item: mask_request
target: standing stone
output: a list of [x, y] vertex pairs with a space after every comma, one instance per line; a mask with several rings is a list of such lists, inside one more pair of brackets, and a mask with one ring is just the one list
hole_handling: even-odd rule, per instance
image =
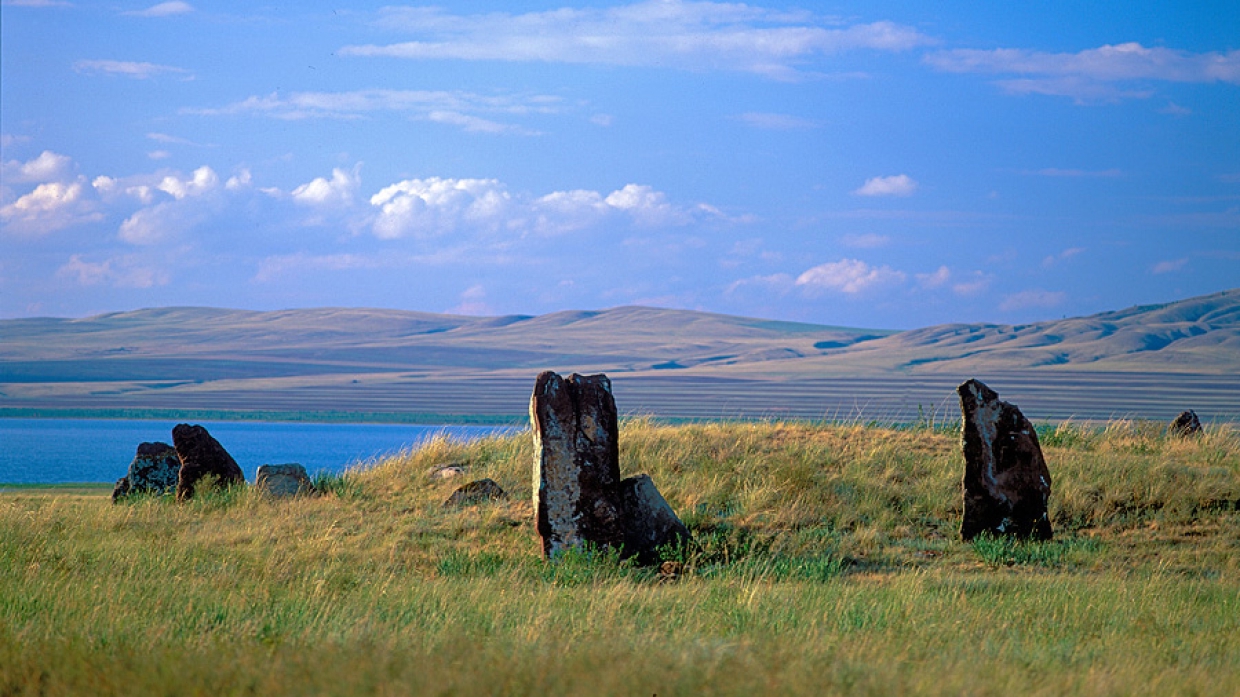
[[508, 494], [495, 482], [488, 477], [480, 480], [472, 481], [457, 488], [449, 498], [445, 501], [444, 506], [461, 506], [495, 500], [508, 499]]
[[205, 476], [214, 475], [221, 486], [245, 483], [244, 475], [232, 456], [200, 425], [178, 424], [172, 431], [174, 446], [181, 462], [177, 486], [177, 501], [184, 501], [193, 497], [196, 484]]
[[118, 481], [113, 493], [114, 502], [130, 494], [149, 492], [161, 494], [173, 491], [177, 485], [181, 463], [174, 448], [166, 443], [160, 442], [144, 442], [139, 445], [135, 456], [128, 468], [127, 475]]
[[625, 511], [625, 555], [635, 555], [639, 564], [650, 565], [659, 563], [659, 548], [667, 546], [679, 546], [688, 544], [692, 538], [689, 531], [657, 489], [649, 475], [642, 474], [622, 480], [620, 484]]
[[1178, 415], [1174, 421], [1170, 424], [1169, 429], [1170, 434], [1178, 436], [1182, 438], [1197, 435], [1201, 433], [1203, 429], [1199, 419], [1193, 410], [1187, 410]]
[[962, 538], [967, 541], [982, 533], [1047, 540], [1052, 538], [1052, 528], [1046, 511], [1051, 490], [1051, 479], [1033, 427], [1016, 406], [1000, 400], [995, 392], [977, 380], [969, 380], [957, 387], [963, 417], [962, 446], [966, 462], [964, 478], [964, 515], [961, 531]]
[[530, 414], [536, 453], [532, 484], [536, 524], [545, 557], [554, 558], [567, 549], [589, 543], [603, 547], [617, 547], [625, 542], [622, 498], [619, 486], [618, 419], [610, 382], [605, 375], [582, 376], [574, 373], [566, 380], [554, 372], [546, 371], [537, 377], [530, 404]]
[[265, 464], [259, 466], [256, 473], [255, 488], [269, 495], [280, 498], [312, 494], [317, 492], [304, 467], [296, 462], [286, 464]]

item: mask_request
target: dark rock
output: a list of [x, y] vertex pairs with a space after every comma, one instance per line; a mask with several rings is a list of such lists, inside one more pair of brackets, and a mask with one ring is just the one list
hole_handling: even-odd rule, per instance
[[123, 488], [119, 480], [113, 494], [114, 503], [127, 495], [147, 492], [160, 494], [172, 492], [176, 487], [181, 463], [174, 448], [166, 443], [160, 442], [144, 442], [139, 445], [135, 456], [129, 466]]
[[574, 373], [567, 380], [548, 370], [537, 377], [530, 404], [530, 415], [535, 442], [534, 503], [537, 530], [541, 538], [544, 556], [552, 559], [567, 548], [589, 543], [601, 547], [619, 547], [624, 543], [623, 505], [619, 487], [618, 424], [616, 409], [609, 379], [604, 375], [582, 376]]
[[299, 495], [311, 495], [316, 493], [315, 487], [301, 464], [295, 463], [286, 464], [265, 464], [259, 466], [256, 473], [255, 488], [277, 498], [291, 497]]
[[172, 431], [174, 446], [181, 462], [176, 492], [178, 501], [188, 500], [193, 497], [197, 483], [205, 476], [212, 475], [216, 477], [218, 485], [223, 486], [245, 483], [244, 475], [234, 459], [201, 425], [178, 424]]
[[1169, 426], [1169, 433], [1183, 438], [1200, 434], [1203, 429], [1199, 419], [1193, 410], [1187, 410], [1178, 415]]
[[127, 496], [130, 490], [129, 480], [127, 476], [118, 479], [114, 486], [114, 489], [112, 493], [112, 502], [115, 504]]
[[508, 499], [508, 495], [497, 483], [487, 477], [480, 480], [472, 481], [456, 489], [450, 497], [445, 501], [444, 506], [460, 506], [479, 503], [487, 501]]
[[536, 449], [534, 502], [536, 522], [545, 557], [552, 559], [567, 548], [585, 545], [618, 549], [624, 558], [635, 557], [640, 564], [657, 564], [660, 546], [690, 543], [691, 535], [666, 502], [649, 476], [643, 474], [620, 481], [617, 412], [609, 380], [605, 375], [585, 376], [574, 374], [566, 380], [550, 371], [538, 375], [531, 400], [530, 411]]
[[960, 536], [967, 541], [982, 533], [1046, 540], [1052, 538], [1052, 528], [1046, 511], [1051, 489], [1051, 478], [1032, 425], [1014, 405], [999, 400], [995, 392], [977, 380], [969, 380], [957, 387], [963, 416], [962, 447], [966, 462], [963, 482], [964, 494], [964, 515]]
[[691, 543], [691, 534], [660, 493], [648, 475], [642, 474], [622, 480], [620, 484], [625, 515], [625, 531], [624, 556], [636, 556], [639, 564], [652, 565], [660, 562], [659, 549], [666, 546], [681, 546]]

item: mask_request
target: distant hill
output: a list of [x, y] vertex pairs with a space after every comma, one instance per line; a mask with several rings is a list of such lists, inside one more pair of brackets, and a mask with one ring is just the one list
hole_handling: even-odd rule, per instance
[[[207, 308], [157, 308], [74, 319], [40, 318], [0, 321], [0, 407], [346, 410], [475, 414], [523, 412], [531, 379], [541, 370], [608, 372], [634, 408], [667, 415], [818, 414], [877, 407], [902, 414], [926, 401], [937, 405], [951, 400], [950, 386], [967, 377], [985, 376], [1013, 385], [1067, 414], [1163, 413], [1176, 405], [1157, 396], [1162, 386], [1240, 418], [1240, 297], [1240, 289], [1185, 300], [1028, 325], [952, 324], [900, 332], [775, 321], [700, 312], [640, 307], [560, 312], [539, 316], [475, 317], [373, 309], [328, 308], [263, 312]], [[1067, 391], [1090, 383], [1090, 401]]]

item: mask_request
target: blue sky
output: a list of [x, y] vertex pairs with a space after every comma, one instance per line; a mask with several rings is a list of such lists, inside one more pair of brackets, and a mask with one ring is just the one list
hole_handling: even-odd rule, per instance
[[0, 7], [0, 317], [75, 316], [152, 306], [203, 305], [257, 309], [360, 306], [474, 314], [528, 314], [640, 304], [866, 327], [909, 328], [945, 322], [1028, 322], [1177, 299], [1240, 286], [1240, 7], [1233, 2], [1165, 3], [893, 3], [450, 3], [439, 5], [189, 3], [6, 1]]

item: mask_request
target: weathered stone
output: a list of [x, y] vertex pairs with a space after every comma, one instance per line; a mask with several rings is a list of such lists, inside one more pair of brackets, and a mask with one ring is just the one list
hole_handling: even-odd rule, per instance
[[602, 547], [619, 547], [625, 542], [623, 504], [619, 486], [618, 426], [616, 409], [609, 379], [604, 375], [584, 376], [573, 374], [567, 380], [548, 370], [537, 377], [530, 404], [530, 413], [535, 449], [532, 487], [537, 530], [541, 538], [544, 557], [552, 558], [569, 548], [589, 543]]
[[691, 534], [660, 493], [648, 475], [641, 474], [622, 480], [620, 485], [624, 510], [625, 536], [623, 556], [636, 556], [639, 564], [650, 565], [660, 562], [659, 549], [666, 546], [687, 545], [692, 539]]
[[434, 480], [439, 480], [455, 478], [464, 474], [467, 466], [463, 463], [442, 463], [430, 467], [427, 472], [427, 478]]
[[130, 494], [151, 492], [161, 494], [173, 491], [177, 484], [181, 463], [174, 448], [166, 443], [160, 442], [145, 442], [140, 444], [123, 480], [124, 487], [119, 480], [113, 494], [114, 502]]
[[117, 503], [128, 495], [130, 489], [128, 476], [118, 479], [114, 486], [114, 489], [112, 493], [112, 503]]
[[531, 400], [530, 411], [536, 450], [533, 483], [537, 530], [542, 540], [544, 557], [553, 558], [568, 548], [584, 545], [618, 549], [624, 558], [635, 557], [640, 564], [658, 564], [660, 547], [670, 544], [686, 544], [692, 540], [689, 532], [658, 491], [650, 477], [643, 474], [620, 481], [617, 412], [609, 380], [605, 375], [583, 376], [574, 374], [566, 380], [551, 371], [538, 375]]
[[472, 481], [457, 488], [449, 498], [445, 501], [444, 506], [460, 506], [479, 503], [487, 501], [508, 499], [508, 495], [497, 483], [487, 477], [480, 480]]
[[277, 498], [291, 497], [299, 495], [310, 495], [316, 493], [315, 488], [304, 467], [298, 463], [288, 463], [286, 464], [265, 464], [258, 467], [254, 486], [258, 490]]
[[961, 529], [962, 539], [969, 540], [982, 533], [1046, 540], [1052, 538], [1052, 528], [1046, 511], [1051, 490], [1051, 478], [1040, 448], [1034, 427], [1014, 405], [1000, 400], [995, 392], [977, 380], [969, 380], [957, 387], [963, 416], [962, 447], [966, 463], [963, 481], [964, 497], [964, 517]]
[[1199, 419], [1193, 410], [1187, 410], [1178, 415], [1169, 426], [1169, 433], [1183, 438], [1196, 435], [1201, 433], [1203, 429]]
[[176, 492], [178, 501], [188, 500], [193, 497], [197, 483], [205, 476], [213, 475], [220, 486], [245, 483], [244, 475], [232, 456], [200, 425], [178, 424], [172, 431], [174, 446], [181, 462]]

